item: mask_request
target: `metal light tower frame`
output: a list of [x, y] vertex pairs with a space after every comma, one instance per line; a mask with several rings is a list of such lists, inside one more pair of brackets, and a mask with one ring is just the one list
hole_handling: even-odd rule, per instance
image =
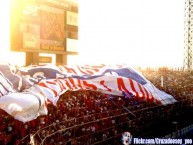
[[184, 33], [185, 31], [184, 36], [184, 62], [183, 66], [185, 70], [192, 70], [193, 66], [192, 67], [193, 63], [193, 56], [192, 58], [193, 54], [193, 0], [186, 0], [185, 3], [185, 12]]

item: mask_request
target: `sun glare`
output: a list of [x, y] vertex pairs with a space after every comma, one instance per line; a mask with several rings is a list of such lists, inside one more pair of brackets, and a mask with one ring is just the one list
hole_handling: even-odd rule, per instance
[[135, 1], [121, 0], [107, 1], [101, 0], [80, 0], [79, 25], [80, 30], [79, 33], [80, 47], [79, 49], [81, 62], [88, 63], [125, 63], [136, 66], [152, 67], [167, 66], [177, 67], [182, 66], [183, 59], [184, 13], [184, 1], [166, 0], [159, 1], [151, 0], [146, 1], [142, 0]]
[[24, 65], [25, 63], [25, 54], [23, 53], [15, 52], [11, 52], [10, 49], [10, 7], [12, 3], [14, 6], [14, 2], [16, 2], [16, 0], [3, 0], [5, 1], [1, 1], [0, 10], [1, 10], [0, 19], [1, 19], [0, 28], [1, 35], [0, 36], [1, 47], [0, 56], [0, 63], [3, 64], [7, 64], [7, 63], [15, 65]]
[[[79, 0], [79, 35], [78, 46], [79, 56], [69, 56], [68, 64], [94, 64], [105, 63], [109, 64], [114, 63], [124, 63], [135, 66], [151, 66], [155, 67], [164, 66], [168, 66], [177, 67], [182, 66], [183, 59], [184, 13], [184, 1], [169, 0], [171, 1], [165, 0], [160, 1], [150, 0], [146, 1], [142, 0], [135, 1], [121, 0]], [[10, 52], [10, 4], [14, 5], [14, 2], [18, 2], [18, 0], [3, 0], [0, 6], [1, 12], [0, 16], [1, 20], [0, 27], [1, 32], [0, 39], [1, 44], [0, 59], [0, 63], [10, 63], [20, 65], [24, 65], [25, 61], [25, 53]]]
[[3, 4], [0, 5], [1, 12], [0, 17], [1, 21], [0, 25], [1, 33], [0, 37], [1, 47], [0, 58], [0, 62], [6, 62], [7, 57], [8, 59], [8, 54], [10, 46], [10, 40], [9, 42], [10, 34], [9, 36], [10, 32], [10, 13], [9, 9], [10, 5], [10, 1], [3, 1]]

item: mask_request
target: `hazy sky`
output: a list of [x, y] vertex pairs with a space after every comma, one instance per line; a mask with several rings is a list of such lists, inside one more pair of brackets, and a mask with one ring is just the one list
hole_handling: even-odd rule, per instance
[[[180, 0], [130, 0], [80, 0], [79, 5], [79, 48], [80, 54], [78, 58], [78, 62], [86, 63], [125, 63], [133, 65], [142, 66], [182, 66], [183, 62], [184, 28], [184, 1]], [[71, 59], [71, 63], [77, 62]]]
[[[174, 66], [172, 67], [182, 66], [183, 62], [184, 28], [184, 0], [79, 0], [79, 39], [78, 41], [79, 57], [69, 57], [69, 64], [73, 64], [82, 63], [86, 64], [113, 63], [124, 63], [132, 65], [145, 67], [150, 66]], [[8, 56], [7, 52], [9, 49], [9, 1], [2, 1], [0, 8], [2, 12], [0, 16], [1, 21], [0, 26], [1, 35], [0, 36], [1, 49], [0, 56], [0, 61], [7, 61], [14, 63], [17, 57], [18, 62], [24, 63], [24, 55], [14, 53]]]

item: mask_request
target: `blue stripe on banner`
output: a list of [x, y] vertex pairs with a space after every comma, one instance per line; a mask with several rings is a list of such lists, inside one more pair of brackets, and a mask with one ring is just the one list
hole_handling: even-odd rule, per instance
[[128, 68], [124, 68], [120, 69], [107, 69], [102, 73], [99, 75], [92, 75], [88, 74], [80, 76], [75, 75], [71, 75], [70, 78], [77, 78], [83, 80], [92, 79], [104, 76], [106, 74], [116, 75], [122, 77], [130, 78], [130, 79], [134, 80], [142, 85], [148, 84], [147, 83], [147, 81], [139, 74], [133, 70], [132, 70]]
[[131, 69], [127, 68], [122, 68], [120, 69], [108, 69], [102, 74], [108, 73], [115, 74], [115, 73], [119, 76], [120, 76], [124, 77], [129, 78], [136, 81], [137, 82], [143, 85], [148, 83], [147, 82], [147, 81], [135, 71]]
[[0, 75], [12, 88], [13, 86], [13, 84], [5, 77], [1, 71], [0, 70]]
[[21, 74], [25, 76], [26, 75], [30, 75], [31, 77], [35, 77], [34, 76], [38, 77], [42, 79], [42, 78], [51, 79], [57, 78], [57, 76], [58, 74], [64, 77], [63, 78], [67, 77], [66, 76], [66, 75], [61, 73], [60, 71], [53, 68], [54, 69], [50, 68], [40, 68], [36, 67], [34, 68], [28, 69], [28, 70], [27, 72], [20, 70], [19, 71]]
[[122, 91], [122, 95], [123, 94], [125, 98], [131, 98], [136, 97], [134, 95], [129, 92]]
[[6, 86], [0, 82], [0, 84], [3, 88], [5, 90], [8, 92], [10, 91], [6, 88]]

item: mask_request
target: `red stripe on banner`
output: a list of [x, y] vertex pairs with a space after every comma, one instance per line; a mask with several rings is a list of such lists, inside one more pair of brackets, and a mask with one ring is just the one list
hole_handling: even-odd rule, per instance
[[61, 84], [63, 90], [66, 90], [66, 88], [63, 83], [59, 78], [58, 80], [59, 84]]
[[125, 86], [124, 82], [122, 78], [117, 78], [118, 90], [121, 91], [129, 92]]
[[151, 92], [150, 93], [149, 91], [150, 95], [151, 96], [147, 97], [147, 101], [150, 102], [154, 102], [154, 97]]
[[78, 84], [79, 88], [81, 88], [82, 90], [81, 80], [79, 79], [77, 79]]
[[[44, 82], [40, 82], [38, 85], [46, 88], [51, 90], [54, 94], [55, 96], [59, 95], [56, 93], [58, 92], [48, 87]], [[46, 80], [46, 82], [47, 82], [47, 81]]]
[[90, 88], [94, 90], [97, 90], [97, 87], [93, 84], [88, 84], [84, 79], [83, 81], [83, 85]]
[[146, 96], [146, 100], [149, 96], [149, 95], [145, 87], [144, 88]]
[[78, 89], [74, 82], [75, 81], [71, 78], [69, 78], [69, 80], [72, 85], [75, 89]]
[[[145, 92], [147, 96], [147, 100], [148, 102], [153, 102], [154, 101], [154, 98], [150, 92], [148, 93], [147, 89], [144, 87]], [[150, 95], [149, 94], [150, 93]], [[151, 95], [151, 96], [150, 96]]]
[[100, 70], [94, 67], [96, 66], [85, 65], [84, 68], [85, 69], [87, 70], [88, 69], [92, 71], [97, 72]]
[[94, 74], [95, 73], [90, 70], [86, 69], [85, 70], [86, 72], [90, 74]]
[[65, 80], [67, 87], [72, 90], [72, 87], [68, 81], [69, 80]]
[[46, 84], [42, 82], [41, 82], [37, 85], [44, 87], [48, 88], [47, 87]]
[[161, 105], [161, 101], [157, 99], [156, 98], [156, 103], [159, 105]]
[[102, 65], [94, 66], [96, 65], [91, 65], [91, 67], [96, 68], [102, 68], [106, 65], [104, 64], [100, 64]]
[[137, 83], [140, 90], [142, 94], [142, 97], [138, 97], [141, 99], [144, 99], [145, 95], [143, 90], [141, 84]]
[[93, 70], [95, 72], [99, 72], [99, 69], [90, 68], [92, 69], [90, 70]]
[[82, 71], [83, 70], [79, 68], [81, 67], [77, 66], [78, 69], [81, 73], [86, 74], [88, 74], [86, 72]]
[[56, 85], [56, 82], [46, 81], [46, 83], [54, 85]]
[[136, 91], [133, 81], [134, 80], [128, 79], [132, 90], [136, 93], [136, 97], [139, 98], [138, 96], [139, 96], [138, 92]]
[[61, 85], [60, 84], [57, 79], [53, 81], [57, 84], [56, 85], [58, 84], [60, 88], [61, 91], [63, 89]]
[[73, 68], [69, 68], [65, 66], [64, 67], [68, 73], [72, 73], [71, 72], [75, 74], [77, 74], [77, 73]]
[[105, 85], [104, 82], [106, 81], [103, 80], [99, 82], [101, 83], [100, 84], [107, 89], [107, 91], [111, 92], [112, 90]]

